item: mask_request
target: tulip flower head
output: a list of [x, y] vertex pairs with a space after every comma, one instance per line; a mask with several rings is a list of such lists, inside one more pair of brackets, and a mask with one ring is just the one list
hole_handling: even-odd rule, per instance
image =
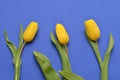
[[69, 36], [66, 30], [62, 24], [57, 24], [56, 27], [56, 33], [58, 40], [62, 45], [66, 45], [69, 41]]
[[38, 30], [38, 24], [39, 23], [35, 22], [32, 21], [27, 27], [23, 35], [24, 41], [27, 42], [31, 42], [34, 38]]
[[99, 39], [100, 35], [100, 31], [98, 26], [94, 20], [92, 19], [85, 21], [84, 26], [85, 24], [85, 31], [88, 38], [93, 41], [97, 41]]

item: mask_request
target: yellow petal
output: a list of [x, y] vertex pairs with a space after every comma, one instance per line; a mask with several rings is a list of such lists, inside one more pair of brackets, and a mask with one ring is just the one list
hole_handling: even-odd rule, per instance
[[38, 30], [38, 23], [33, 21], [27, 26], [27, 27], [23, 35], [23, 37], [24, 41], [29, 42], [31, 42], [34, 38]]
[[98, 26], [94, 20], [92, 19], [85, 21], [85, 23], [84, 24], [86, 29], [85, 30], [86, 34], [90, 40], [97, 41], [100, 37], [100, 30]]
[[69, 41], [69, 36], [66, 30], [62, 24], [57, 24], [56, 27], [56, 33], [58, 40], [61, 44], [66, 45]]

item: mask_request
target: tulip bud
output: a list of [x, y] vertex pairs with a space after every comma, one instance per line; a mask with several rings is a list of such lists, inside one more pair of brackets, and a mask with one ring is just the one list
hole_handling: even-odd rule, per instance
[[32, 21], [27, 27], [23, 35], [23, 37], [26, 43], [27, 42], [31, 42], [34, 38], [37, 32], [38, 28], [38, 24], [39, 23], [35, 22]]
[[86, 34], [90, 40], [95, 41], [97, 41], [99, 39], [100, 35], [100, 31], [98, 26], [94, 20], [92, 19], [85, 21], [84, 26], [85, 24], [86, 29], [85, 30]]
[[57, 24], [56, 27], [56, 33], [58, 40], [61, 44], [66, 45], [69, 41], [69, 36], [66, 30], [62, 24]]

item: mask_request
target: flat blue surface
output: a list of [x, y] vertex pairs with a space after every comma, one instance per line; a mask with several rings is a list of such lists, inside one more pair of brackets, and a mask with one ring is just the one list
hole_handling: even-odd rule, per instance
[[58, 54], [56, 50], [52, 44], [50, 40], [50, 33], [51, 31], [55, 32], [55, 27], [56, 23], [61, 23], [64, 25], [68, 32], [70, 37], [70, 41], [68, 45], [69, 51], [69, 55], [72, 68], [72, 71], [77, 74], [80, 75], [86, 79], [84, 80], [100, 80], [100, 72], [98, 64], [93, 52], [87, 41], [85, 37], [84, 30], [85, 29], [84, 25], [84, 21], [88, 19], [94, 19], [97, 23], [101, 31], [101, 37], [99, 41], [99, 46], [102, 58], [104, 57], [104, 54], [107, 48], [108, 43], [109, 39], [109, 34], [112, 33], [115, 41], [115, 45], [113, 50], [112, 53], [109, 66], [109, 80], [120, 80], [120, 75], [119, 77], [120, 71], [120, 4], [120, 0], [0, 0], [0, 80], [13, 80], [14, 72], [14, 68], [12, 62], [12, 57], [10, 52], [8, 48], [5, 43], [4, 35], [4, 31], [6, 30], [8, 34], [10, 41], [12, 41], [17, 47], [18, 45], [19, 26], [21, 22], [23, 25], [24, 30], [28, 24], [33, 20], [33, 21], [37, 21], [39, 24], [39, 30], [37, 35], [33, 42], [29, 44], [27, 44], [22, 54], [22, 59], [21, 76], [21, 80], [45, 80], [42, 73], [37, 64], [33, 56], [33, 51], [36, 50], [41, 52], [45, 54], [50, 60], [52, 64], [52, 65], [56, 71], [61, 70], [61, 62]]

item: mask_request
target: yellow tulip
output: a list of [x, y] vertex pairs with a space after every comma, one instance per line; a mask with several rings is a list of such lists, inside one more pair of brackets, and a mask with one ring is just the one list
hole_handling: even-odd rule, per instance
[[69, 41], [69, 36], [66, 30], [62, 24], [57, 24], [56, 27], [56, 33], [58, 40], [61, 44], [66, 45]]
[[85, 30], [86, 34], [90, 40], [95, 41], [97, 41], [99, 39], [100, 35], [100, 31], [98, 26], [94, 20], [92, 19], [85, 21], [84, 26], [85, 24], [86, 29]]
[[34, 38], [38, 30], [38, 23], [33, 21], [27, 26], [27, 27], [23, 35], [23, 38], [25, 42], [31, 42]]

